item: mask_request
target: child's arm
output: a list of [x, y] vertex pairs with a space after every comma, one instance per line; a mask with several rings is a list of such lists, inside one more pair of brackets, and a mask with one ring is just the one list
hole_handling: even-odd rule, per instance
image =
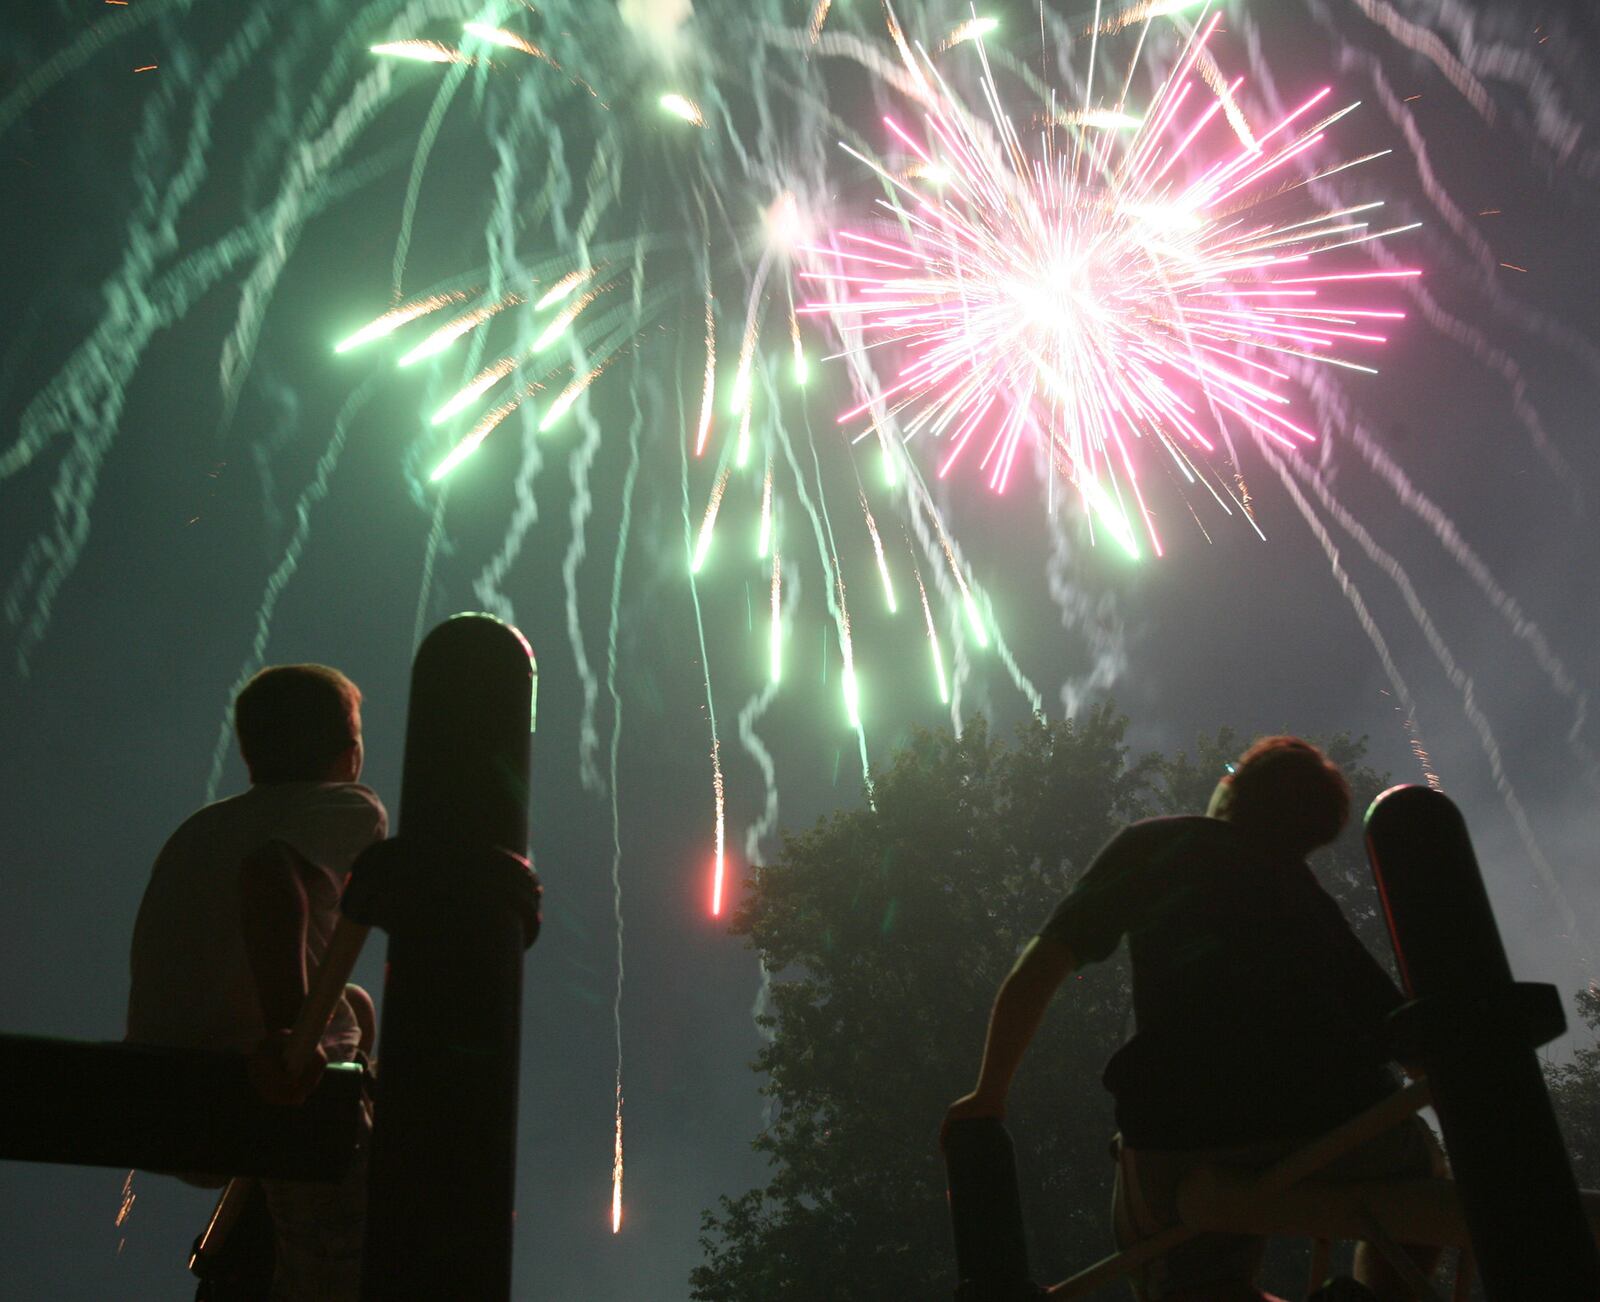
[[302, 872], [303, 859], [291, 846], [279, 841], [270, 841], [245, 857], [240, 870], [241, 923], [247, 955], [254, 978], [266, 1029], [270, 1033], [291, 1027], [296, 1019], [307, 992], [306, 938], [308, 907]]

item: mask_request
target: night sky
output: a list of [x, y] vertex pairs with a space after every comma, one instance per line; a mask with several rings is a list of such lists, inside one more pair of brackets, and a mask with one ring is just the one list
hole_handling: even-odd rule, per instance
[[[340, 666], [364, 689], [368, 781], [395, 810], [414, 627], [486, 604], [484, 580], [534, 645], [540, 665], [532, 833], [546, 922], [527, 969], [519, 1146], [517, 1296], [683, 1300], [702, 1209], [757, 1182], [756, 959], [708, 913], [713, 817], [706, 660], [727, 778], [729, 874], [735, 892], [767, 788], [737, 719], [763, 684], [765, 577], [721, 536], [699, 585], [705, 657], [686, 580], [683, 460], [703, 366], [700, 266], [670, 249], [645, 265], [665, 289], [663, 306], [584, 399], [588, 417], [538, 436], [537, 474], [520, 457], [529, 433], [510, 420], [457, 475], [435, 539], [437, 438], [424, 419], [462, 379], [459, 357], [399, 376], [388, 353], [336, 358], [331, 344], [385, 308], [414, 146], [443, 73], [406, 64], [295, 227], [231, 414], [219, 384], [219, 363], [263, 242], [177, 300], [184, 257], [224, 243], [285, 184], [281, 123], [296, 122], [319, 88], [321, 48], [419, 34], [449, 40], [473, 4], [305, 3], [293, 19], [225, 4], [38, 0], [0, 24], [0, 900], [0, 1030], [99, 1039], [121, 1036], [132, 923], [154, 853], [203, 798], [232, 684], [258, 664], [316, 659]], [[1169, 502], [1167, 556], [1138, 563], [1078, 543], [1059, 576], [1095, 613], [1068, 628], [1052, 596], [1043, 498], [1031, 479], [997, 500], [975, 475], [942, 485], [939, 498], [1019, 666], [1059, 717], [1064, 687], [1088, 680], [1098, 637], [1135, 748], [1175, 749], [1214, 729], [1366, 734], [1375, 766], [1420, 782], [1413, 736], [1468, 817], [1519, 979], [1555, 981], [1568, 996], [1595, 974], [1600, 784], [1583, 694], [1599, 680], [1600, 305], [1593, 249], [1600, 208], [1596, 26], [1584, 0], [1539, 6], [1444, 0], [1307, 0], [1228, 9], [1218, 56], [1248, 75], [1246, 109], [1268, 112], [1262, 59], [1286, 101], [1328, 82], [1364, 108], [1340, 124], [1336, 157], [1392, 148], [1348, 189], [1425, 226], [1393, 251], [1426, 275], [1373, 375], [1337, 376], [1364, 429], [1440, 513], [1521, 615], [1519, 625], [1371, 468], [1342, 426], [1306, 455], [1351, 517], [1405, 571], [1405, 584], [1317, 507], [1416, 704], [1414, 731], [1323, 550], [1269, 467], [1247, 447], [1241, 465], [1264, 534]], [[751, 86], [742, 59], [753, 27], [804, 29], [806, 3], [624, 5], [657, 21], [622, 24], [604, 0], [547, 8], [551, 50], [594, 84], [630, 166], [595, 240], [685, 230], [684, 177], [712, 178], [733, 221], [755, 221], [775, 190], [765, 143], [744, 171], [710, 135], [699, 166], [653, 101], [680, 84], [739, 121], [764, 106], [796, 153], [796, 188], [846, 207], [864, 197], [821, 114], [787, 89], [825, 87], [835, 113], [870, 121], [877, 94], [857, 68]], [[121, 1170], [0, 1165], [0, 1292], [9, 1297], [133, 1298], [186, 1296], [185, 1256], [214, 1196], [144, 1174], [120, 1229]], [[849, 386], [836, 364], [807, 391], [818, 468], [848, 581], [869, 759], [880, 766], [914, 726], [944, 725], [908, 572], [894, 619], [882, 610], [854, 487], [871, 458], [834, 432]], [[783, 685], [754, 728], [773, 759], [780, 824], [794, 828], [863, 799], [856, 739], [839, 704], [838, 646], [814, 549], [801, 572]], [[465, 82], [422, 183], [405, 284], [409, 296], [483, 262], [496, 152], [526, 68]], [[595, 99], [575, 90], [520, 144], [519, 237], [569, 250], [597, 137]], [[631, 421], [642, 453], [616, 628], [627, 1178], [623, 1233], [609, 1234], [616, 966], [606, 644]], [[971, 649], [958, 711], [986, 710], [1004, 733], [1029, 708], [993, 653]], [[722, 368], [732, 373], [750, 266], [717, 262]], [[564, 150], [576, 193], [553, 237], [538, 206], [546, 153]], [[249, 20], [265, 24], [202, 124], [195, 97]], [[1038, 9], [1005, 2], [997, 43], [1037, 64]], [[829, 26], [888, 47], [874, 4], [839, 0]], [[907, 29], [934, 42], [965, 10], [905, 4]], [[718, 529], [754, 530], [755, 500], [739, 480]], [[692, 465], [687, 499], [697, 528], [715, 468]], [[329, 123], [368, 67], [358, 61], [331, 80]], [[1569, 936], [1534, 857], [1541, 854], [1580, 926]], [[584, 674], [594, 675], [596, 742], [584, 742]], [[1082, 6], [1053, 6], [1052, 32], [1083, 29]], [[357, 974], [381, 998], [381, 937]], [[199, 127], [191, 193], [174, 200]], [[245, 782], [230, 753], [218, 793]], [[176, 205], [138, 228], [141, 203]]]

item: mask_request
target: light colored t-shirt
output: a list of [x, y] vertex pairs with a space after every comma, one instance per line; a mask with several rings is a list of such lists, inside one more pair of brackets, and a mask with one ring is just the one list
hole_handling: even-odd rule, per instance
[[[157, 857], [134, 928], [126, 1038], [143, 1043], [251, 1051], [266, 1033], [240, 923], [239, 869], [246, 856], [273, 840], [290, 845], [313, 867], [306, 876], [308, 973], [319, 965], [338, 917], [338, 904], [348, 870], [359, 852], [386, 835], [386, 812], [373, 790], [354, 783], [291, 782], [263, 784], [200, 809], [176, 830]], [[353, 1011], [342, 999], [321, 1041], [331, 1061], [350, 1059], [360, 1039]]]

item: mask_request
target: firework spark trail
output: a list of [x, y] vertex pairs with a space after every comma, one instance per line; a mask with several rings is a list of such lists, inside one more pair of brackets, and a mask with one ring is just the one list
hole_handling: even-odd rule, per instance
[[913, 561], [913, 572], [918, 588], [924, 614], [937, 686], [941, 703], [947, 705], [950, 701], [950, 694], [939, 643], [937, 630], [920, 571]]
[[1587, 721], [1588, 693], [1575, 680], [1542, 631], [1496, 578], [1447, 514], [1411, 480], [1351, 410], [1347, 393], [1318, 376], [1309, 378], [1308, 391], [1317, 405], [1323, 427], [1344, 433], [1376, 475], [1389, 487], [1403, 507], [1426, 525], [1447, 555], [1463, 570], [1518, 640], [1525, 642], [1553, 689], [1572, 706], [1573, 716], [1565, 739], [1587, 781], [1600, 790], [1600, 762], [1581, 736]]
[[[700, 651], [711, 745], [712, 779], [714, 814], [714, 857], [710, 909], [711, 916], [717, 917], [721, 914], [726, 866], [725, 859], [725, 793], [710, 667], [701, 602], [694, 558], [697, 548], [691, 514], [689, 487], [690, 451], [686, 440], [679, 440], [681, 456], [681, 505], [688, 572], [688, 583]], [[681, 421], [685, 414], [680, 390], [678, 407]]]
[[351, 393], [336, 416], [329, 442], [319, 458], [310, 481], [300, 494], [294, 510], [295, 525], [281, 558], [267, 579], [254, 619], [255, 628], [250, 649], [228, 693], [218, 736], [213, 750], [205, 797], [207, 803], [216, 799], [232, 735], [231, 703], [256, 671], [263, 665], [276, 605], [296, 573], [309, 535], [313, 509], [325, 498], [355, 418], [387, 379], [374, 373]]
[[[152, 284], [159, 263], [177, 251], [176, 223], [205, 180], [217, 102], [230, 83], [244, 71], [269, 32], [268, 20], [258, 13], [247, 20], [217, 58], [209, 62], [195, 89], [188, 134], [165, 188], [150, 181], [128, 221], [124, 257], [103, 288], [107, 310], [92, 333], [23, 412], [17, 438], [0, 459], [0, 482], [27, 465], [58, 432], [70, 433], [72, 443], [61, 464], [52, 495], [56, 516], [50, 533], [31, 542], [6, 590], [4, 612], [13, 627], [21, 626], [16, 651], [19, 669], [26, 674], [31, 652], [48, 627], [57, 591], [76, 565], [91, 529], [90, 511], [103, 462], [116, 436], [129, 382], [154, 332], [182, 316], [190, 303], [251, 247], [243, 237], [220, 242], [205, 256], [190, 258]], [[166, 82], [148, 106], [135, 141], [134, 174], [147, 179], [160, 174], [162, 158], [171, 145], [166, 131], [189, 81], [180, 69]]]
[[465, 301], [469, 296], [466, 292], [457, 290], [431, 294], [391, 309], [368, 323], [337, 344], [334, 351], [342, 354], [361, 347], [370, 342], [390, 335], [403, 326], [448, 306]]
[[639, 395], [639, 356], [634, 354], [634, 383], [630, 385], [632, 412], [628, 434], [629, 458], [621, 489], [621, 511], [612, 576], [607, 642], [606, 687], [612, 706], [608, 777], [613, 846], [611, 879], [616, 958], [616, 972], [613, 1001], [615, 1053], [615, 1104], [611, 1215], [613, 1235], [621, 1229], [624, 1167], [623, 1134], [623, 1057], [622, 1004], [624, 989], [624, 919], [621, 875], [622, 853], [619, 786], [619, 756], [623, 717], [623, 704], [617, 681], [622, 584], [631, 529], [633, 500], [641, 462], [640, 442], [644, 421]]
[[1296, 459], [1290, 469], [1310, 486], [1325, 510], [1356, 543], [1369, 560], [1387, 575], [1396, 586], [1449, 682], [1460, 694], [1463, 713], [1477, 735], [1496, 786], [1528, 854], [1566, 928], [1566, 934], [1575, 941], [1579, 933], [1577, 917], [1537, 839], [1531, 823], [1506, 771], [1500, 749], [1487, 717], [1477, 702], [1474, 681], [1460, 666], [1422, 602], [1408, 574], [1392, 554], [1377, 544], [1365, 527], [1332, 495], [1321, 475], [1302, 460]]
[[499, 301], [482, 305], [458, 316], [434, 330], [397, 359], [396, 368], [406, 368], [443, 351], [456, 341], [472, 332], [510, 305], [521, 301], [521, 296], [513, 294]]
[[701, 411], [697, 427], [694, 453], [697, 458], [704, 452], [712, 421], [715, 397], [716, 362], [715, 357], [715, 314], [709, 274], [706, 285], [705, 312], [705, 363], [704, 384]]
[[[823, 473], [808, 409], [803, 408], [812, 467], [817, 489], [815, 499], [821, 523], [821, 533], [826, 535], [827, 554], [826, 569], [836, 590], [836, 600], [829, 602], [835, 616], [835, 630], [839, 639], [842, 661], [842, 688], [849, 722], [857, 740], [863, 782], [869, 806], [875, 808], [872, 792], [873, 788], [866, 738], [860, 712], [859, 685], [856, 673], [849, 612], [846, 603], [845, 583], [823, 485]], [[821, 534], [817, 540], [821, 547]]]
[[950, 177], [942, 186], [916, 188], [848, 145], [893, 193], [883, 205], [901, 225], [896, 241], [842, 229], [828, 245], [803, 245], [817, 269], [799, 273], [822, 288], [799, 312], [859, 321], [872, 346], [899, 344], [909, 359], [888, 387], [841, 415], [846, 424], [868, 409], [881, 427], [885, 399], [914, 412], [908, 431], [951, 435], [939, 474], [946, 475], [981, 426], [990, 425], [980, 465], [994, 490], [1003, 491], [1037, 404], [1067, 411], [1050, 435], [1085, 500], [1113, 527], [1136, 514], [1157, 553], [1162, 548], [1127, 444], [1152, 431], [1176, 455], [1179, 442], [1210, 451], [1213, 438], [1195, 424], [1174, 382], [1191, 382], [1236, 419], [1287, 446], [1315, 438], [1276, 409], [1288, 399], [1246, 375], [1246, 367], [1281, 374], [1236, 354], [1237, 345], [1349, 367], [1332, 352], [1345, 341], [1382, 342], [1381, 335], [1336, 327], [1380, 313], [1316, 299], [1316, 289], [1283, 288], [1412, 276], [1415, 270], [1281, 274], [1320, 252], [1393, 234], [1341, 219], [1351, 210], [1317, 213], [1298, 221], [1242, 225], [1231, 205], [1261, 199], [1259, 183], [1304, 153], [1347, 108], [1318, 119], [1306, 116], [1327, 92], [1313, 96], [1256, 139], [1242, 128], [1237, 152], [1200, 157], [1193, 179], [1162, 183], [1209, 121], [1232, 102], [1232, 87], [1217, 81], [1213, 106], [1188, 123], [1178, 113], [1220, 12], [1199, 27], [1120, 160], [1092, 146], [1083, 169], [1110, 168], [1105, 194], [1086, 179], [1078, 158], [1029, 160], [997, 94], [982, 41], [976, 43], [988, 116], [982, 123], [965, 111], [927, 58], [914, 64], [936, 96], [918, 139], [885, 116], [887, 132], [924, 165], [941, 164]]
[[[940, 514], [916, 466], [907, 459], [903, 495], [911, 528], [930, 565], [936, 587], [953, 613], [951, 618], [955, 667], [948, 697], [952, 727], [958, 736], [962, 726], [962, 690], [972, 671], [962, 627], [963, 618], [980, 647], [988, 648], [991, 642], [965, 572], [965, 565], [943, 525]], [[860, 348], [851, 346], [852, 338], [859, 339], [857, 328], [847, 321], [836, 323], [846, 347], [842, 355], [849, 369], [858, 400], [874, 406], [874, 422], [888, 450], [889, 429], [897, 427], [894, 416], [882, 409], [876, 380]], [[1001, 644], [1001, 661], [1017, 690], [1025, 696], [1035, 714], [1043, 713], [1043, 698], [1018, 665], [997, 631], [995, 637]]]
[[896, 613], [897, 605], [893, 586], [881, 538], [875, 521], [864, 493], [858, 488], [858, 497], [874, 551], [877, 565], [883, 584], [887, 606], [890, 613]]
[[690, 574], [698, 574], [702, 567], [708, 554], [716, 521], [733, 466], [732, 462], [731, 449], [725, 448], [702, 518], [690, 563]]

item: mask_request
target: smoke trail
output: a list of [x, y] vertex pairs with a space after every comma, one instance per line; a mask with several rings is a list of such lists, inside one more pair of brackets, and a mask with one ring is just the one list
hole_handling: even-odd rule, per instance
[[[1451, 50], [1434, 30], [1409, 21], [1384, 0], [1353, 0], [1366, 17], [1400, 43], [1431, 61], [1487, 123], [1495, 123], [1497, 112], [1482, 79], [1486, 77], [1519, 87], [1535, 124], [1537, 138], [1553, 152], [1558, 162], [1569, 164], [1580, 143], [1585, 125], [1567, 108], [1562, 86], [1529, 50], [1485, 40], [1484, 26], [1495, 15], [1447, 0], [1440, 0], [1429, 15], [1430, 24], [1454, 37], [1460, 54]], [[1580, 161], [1586, 171], [1592, 173], [1595, 153], [1586, 150]], [[1520, 15], [1511, 19], [1521, 28]]]
[[1052, 546], [1046, 570], [1050, 597], [1057, 607], [1061, 627], [1082, 640], [1090, 656], [1089, 668], [1084, 673], [1063, 680], [1059, 694], [1066, 717], [1074, 718], [1088, 701], [1113, 687], [1128, 665], [1125, 641], [1125, 627], [1114, 592], [1107, 591], [1093, 597], [1073, 575], [1077, 555], [1068, 536], [1070, 525], [1063, 512], [1055, 511], [1047, 516]]
[[424, 175], [447, 111], [466, 76], [470, 65], [463, 63], [449, 66], [441, 80], [428, 114], [419, 133], [402, 208], [391, 271], [391, 301], [400, 303], [405, 269], [409, 254], [416, 212]]
[[437, 557], [444, 535], [444, 523], [449, 496], [449, 480], [441, 485], [434, 504], [431, 522], [425, 547], [414, 620], [412, 651], [419, 647], [429, 622], [429, 608]]
[[391, 98], [391, 67], [381, 60], [360, 80], [325, 129], [320, 129], [341, 75], [361, 49], [353, 37], [345, 38], [323, 83], [305, 114], [302, 136], [288, 152], [288, 162], [269, 216], [270, 234], [262, 253], [243, 283], [233, 328], [224, 341], [219, 360], [219, 386], [223, 404], [218, 428], [225, 431], [230, 424], [258, 342], [261, 326], [278, 281], [314, 208], [315, 193], [332, 167]]
[[1418, 595], [1410, 577], [1393, 555], [1377, 544], [1365, 527], [1330, 493], [1322, 477], [1302, 459], [1294, 458], [1289, 463], [1295, 473], [1310, 484], [1323, 508], [1357, 544], [1370, 561], [1381, 569], [1395, 584], [1450, 683], [1460, 694], [1463, 712], [1476, 733], [1497, 788], [1536, 869], [1572, 937], [1577, 937], [1577, 918], [1535, 836], [1530, 820], [1505, 770], [1502, 755], [1488, 719], [1476, 701], [1474, 681], [1460, 667]]
[[230, 690], [212, 756], [205, 797], [208, 803], [216, 798], [232, 734], [231, 702], [263, 663], [277, 603], [298, 570], [300, 559], [309, 536], [312, 509], [327, 496], [329, 484], [345, 445], [352, 421], [387, 378], [375, 373], [354, 390], [338, 412], [328, 444], [319, 458], [312, 478], [296, 502], [294, 528], [282, 558], [267, 579], [255, 616], [255, 629], [250, 649]]
[[643, 414], [638, 394], [639, 363], [635, 354], [634, 382], [630, 387], [632, 414], [628, 434], [629, 458], [621, 489], [621, 512], [612, 578], [607, 644], [606, 687], [611, 700], [613, 716], [609, 752], [609, 788], [613, 847], [611, 878], [616, 954], [616, 972], [613, 1003], [615, 1051], [615, 1102], [612, 1211], [613, 1234], [620, 1229], [623, 1188], [623, 1059], [622, 1004], [624, 989], [624, 922], [621, 874], [622, 853], [618, 765], [624, 706], [617, 686], [618, 642], [621, 614], [621, 589], [631, 529], [633, 500], [640, 464], [640, 438], [643, 427]]
[[[1467, 244], [1477, 265], [1471, 281], [1505, 315], [1522, 328], [1541, 335], [1573, 351], [1591, 371], [1600, 374], [1600, 350], [1562, 326], [1516, 302], [1501, 289], [1496, 278], [1498, 263], [1484, 239], [1472, 228], [1434, 174], [1426, 145], [1411, 115], [1389, 85], [1375, 56], [1362, 56], [1340, 44], [1341, 64], [1366, 71], [1390, 118], [1406, 139], [1425, 195], [1452, 231]], [[1544, 425], [1542, 417], [1528, 395], [1528, 385], [1521, 367], [1508, 351], [1493, 345], [1479, 328], [1445, 309], [1421, 280], [1410, 280], [1402, 285], [1430, 325], [1499, 375], [1509, 390], [1514, 414], [1540, 456], [1568, 485], [1578, 506], [1582, 503], [1581, 491], [1564, 457]], [[1268, 62], [1262, 52], [1259, 30], [1247, 15], [1244, 20], [1251, 62], [1272, 102], [1281, 109], [1282, 103]], [[1371, 253], [1377, 263], [1392, 268], [1397, 265], [1394, 255], [1379, 244]], [[1313, 0], [1312, 12], [1331, 33], [1337, 35], [1325, 10]], [[1321, 196], [1334, 194], [1327, 182], [1317, 182], [1312, 189]]]
[[[26, 675], [31, 651], [47, 629], [57, 591], [75, 566], [91, 530], [90, 510], [103, 461], [117, 433], [128, 384], [146, 345], [157, 329], [180, 316], [191, 300], [221, 274], [223, 258], [189, 259], [153, 286], [156, 264], [177, 250], [176, 221], [204, 180], [218, 98], [247, 65], [270, 31], [265, 11], [255, 12], [206, 68], [196, 87], [188, 136], [165, 191], [146, 179], [142, 200], [128, 220], [125, 250], [120, 265], [105, 285], [106, 311], [95, 330], [23, 412], [18, 438], [0, 459], [0, 482], [27, 465], [57, 432], [69, 432], [73, 442], [58, 471], [53, 494], [55, 520], [51, 534], [32, 541], [6, 591], [5, 614], [12, 626], [22, 625], [17, 648], [19, 671]], [[176, 112], [194, 62], [182, 58], [148, 107], [134, 147], [133, 172], [144, 179], [157, 175], [168, 143], [167, 123]], [[31, 594], [32, 612], [24, 616], [23, 603]]]
[[1525, 642], [1554, 690], [1573, 707], [1573, 718], [1566, 735], [1567, 744], [1588, 781], [1600, 789], [1600, 764], [1581, 736], [1587, 721], [1588, 693], [1576, 682], [1537, 624], [1524, 612], [1519, 602], [1501, 585], [1445, 512], [1414, 484], [1351, 410], [1347, 394], [1320, 374], [1301, 376], [1317, 407], [1322, 426], [1346, 434], [1369, 466], [1395, 495], [1402, 505], [1429, 528], [1445, 552], [1467, 575], [1518, 640]]

